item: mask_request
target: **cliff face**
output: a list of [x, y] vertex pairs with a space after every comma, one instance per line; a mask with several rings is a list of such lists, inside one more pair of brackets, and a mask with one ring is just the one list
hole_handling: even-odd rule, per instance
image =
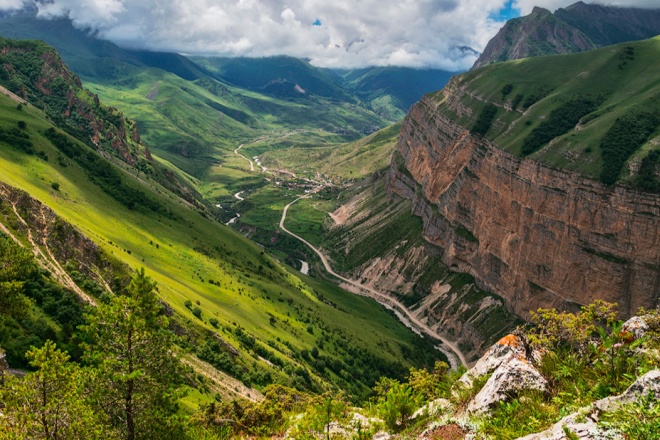
[[[438, 102], [427, 97], [413, 107], [404, 121], [398, 145], [391, 164], [388, 180], [389, 190], [413, 201], [413, 213], [423, 219], [425, 239], [443, 249], [442, 261], [455, 270], [472, 274], [480, 286], [505, 298], [513, 311], [522, 316], [539, 307], [569, 308], [601, 299], [618, 303], [623, 314], [631, 316], [640, 306], [651, 307], [657, 306], [660, 289], [660, 198], [654, 195], [635, 192], [619, 187], [612, 189], [574, 173], [550, 168], [531, 160], [518, 158], [501, 150], [487, 140], [476, 137], [438, 111]], [[458, 101], [449, 86], [444, 92], [446, 103]]]
[[575, 53], [628, 41], [641, 40], [653, 37], [660, 33], [660, 9], [651, 9], [612, 7], [578, 2], [566, 8], [557, 10], [554, 14], [545, 9], [536, 7], [529, 15], [509, 20], [488, 44], [472, 68], [478, 68], [492, 63], [542, 55]]

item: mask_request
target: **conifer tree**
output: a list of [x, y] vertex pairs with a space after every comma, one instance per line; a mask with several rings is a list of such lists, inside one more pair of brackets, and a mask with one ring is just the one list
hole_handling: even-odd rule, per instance
[[161, 307], [153, 292], [156, 284], [142, 269], [137, 272], [129, 287], [127, 295], [114, 297], [108, 304], [101, 304], [88, 318], [89, 324], [84, 327], [90, 340], [84, 345], [84, 360], [98, 369], [94, 397], [96, 405], [110, 417], [111, 423], [120, 430], [122, 438], [129, 440], [148, 438], [180, 438], [180, 425], [176, 417], [176, 385], [178, 362], [172, 351], [171, 333], [167, 329], [167, 317], [160, 315]]
[[47, 341], [43, 347], [29, 351], [26, 356], [30, 361], [30, 365], [39, 369], [23, 378], [9, 376], [0, 391], [0, 400], [5, 406], [4, 417], [0, 417], [0, 432], [4, 432], [7, 437], [0, 435], [3, 438], [20, 438], [57, 440], [64, 439], [99, 439], [110, 440], [115, 438], [112, 432], [86, 402], [83, 370], [74, 363], [70, 362], [68, 354], [59, 350], [52, 341]]

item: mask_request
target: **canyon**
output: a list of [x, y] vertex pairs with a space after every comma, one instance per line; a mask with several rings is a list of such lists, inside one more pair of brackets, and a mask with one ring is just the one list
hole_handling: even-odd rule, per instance
[[621, 315], [630, 316], [640, 307], [657, 307], [660, 288], [660, 196], [630, 190], [622, 186], [609, 187], [573, 172], [554, 168], [532, 160], [518, 158], [455, 122], [439, 108], [441, 102], [450, 107], [458, 105], [460, 89], [450, 85], [440, 94], [427, 96], [413, 107], [404, 121], [397, 147], [386, 180], [387, 191], [412, 201], [412, 213], [422, 218], [424, 239], [442, 250], [442, 262], [455, 271], [468, 273], [474, 276], [479, 286], [504, 298], [510, 310], [527, 319], [531, 309], [552, 307], [573, 310], [596, 299], [618, 303]]

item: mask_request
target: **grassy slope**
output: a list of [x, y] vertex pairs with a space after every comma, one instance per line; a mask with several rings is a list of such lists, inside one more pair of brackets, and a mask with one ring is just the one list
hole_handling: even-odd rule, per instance
[[[580, 96], [603, 99], [596, 110], [588, 116], [593, 119], [581, 125], [579, 130], [571, 130], [529, 157], [555, 166], [577, 171], [596, 178], [602, 167], [600, 143], [603, 136], [620, 116], [630, 111], [641, 111], [660, 112], [660, 78], [657, 74], [660, 54], [660, 37], [640, 42], [633, 42], [578, 54], [532, 58], [492, 65], [466, 73], [458, 78], [458, 84], [467, 88], [471, 93], [461, 95], [460, 104], [472, 108], [471, 115], [459, 116], [442, 103], [441, 110], [466, 127], [471, 128], [484, 106], [484, 100], [499, 105], [509, 105], [518, 94], [523, 97], [517, 111], [498, 110], [492, 125], [486, 136], [504, 149], [514, 154], [520, 154], [524, 140], [552, 111], [563, 103]], [[632, 156], [630, 160], [637, 160], [646, 155], [649, 150], [657, 148], [657, 142], [649, 141]], [[522, 114], [523, 103], [530, 95], [547, 95]], [[626, 58], [625, 47], [634, 47], [634, 59]], [[508, 95], [503, 96], [502, 89], [508, 83], [514, 87]], [[623, 168], [621, 179], [625, 179], [627, 166]], [[441, 100], [442, 94], [436, 93], [437, 98]]]
[[[125, 173], [125, 180], [162, 202], [176, 212], [176, 219], [160, 217], [152, 213], [128, 210], [97, 188], [75, 163], [63, 168], [56, 159], [59, 153], [41, 134], [50, 125], [37, 111], [29, 106], [18, 112], [16, 103], [0, 95], [0, 122], [5, 127], [15, 126], [18, 120], [26, 121], [31, 138], [37, 150], [43, 150], [51, 160], [46, 162], [34, 156], [27, 156], [4, 144], [0, 144], [0, 177], [4, 182], [24, 190], [53, 209], [57, 214], [77, 226], [104, 249], [132, 267], [144, 266], [159, 284], [159, 294], [175, 311], [199, 325], [211, 330], [208, 320], [213, 316], [220, 321], [220, 328], [232, 329], [237, 323], [262, 342], [273, 341], [281, 356], [291, 359], [292, 352], [282, 344], [286, 343], [297, 350], [309, 349], [317, 343], [319, 333], [312, 335], [306, 331], [308, 324], [326, 328], [327, 342], [323, 353], [339, 358], [342, 354], [333, 341], [342, 334], [353, 345], [392, 362], [401, 360], [401, 347], [413, 349], [418, 339], [393, 317], [372, 301], [344, 293], [333, 286], [298, 275], [274, 261], [254, 244], [228, 228], [202, 217], [175, 197], [152, 182], [140, 183]], [[199, 302], [203, 313], [202, 320], [196, 320], [184, 306], [186, 299]], [[332, 307], [320, 301], [316, 290], [338, 306]], [[54, 191], [51, 187], [52, 182], [60, 183], [60, 191]], [[378, 347], [388, 340], [389, 351]], [[219, 282], [220, 286], [208, 284], [209, 278]], [[268, 323], [271, 316], [276, 317], [275, 325]], [[239, 344], [224, 332], [223, 337]]]
[[[342, 144], [322, 145], [302, 145], [268, 151], [262, 156], [262, 163], [268, 168], [286, 168], [300, 174], [308, 173], [312, 174], [321, 173], [334, 181], [343, 181], [349, 179], [360, 179], [385, 168], [389, 165], [390, 157], [396, 146], [396, 142], [401, 125], [397, 123], [356, 141]], [[259, 154], [259, 150], [247, 150]]]

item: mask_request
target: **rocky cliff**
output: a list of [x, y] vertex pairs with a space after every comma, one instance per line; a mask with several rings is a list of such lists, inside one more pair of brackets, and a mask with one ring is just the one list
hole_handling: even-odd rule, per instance
[[535, 7], [530, 15], [509, 20], [493, 39], [492, 38], [472, 68], [478, 68], [492, 63], [544, 55], [574, 53], [628, 41], [647, 39], [660, 34], [660, 9], [647, 9], [614, 7], [578, 2], [568, 7], [558, 9], [554, 14], [543, 8]]
[[446, 87], [442, 97], [426, 97], [412, 108], [404, 122], [396, 151], [393, 156], [388, 178], [389, 190], [412, 201], [412, 212], [423, 219], [425, 239], [442, 249], [442, 261], [454, 270], [472, 274], [480, 286], [505, 298], [512, 310], [522, 316], [539, 307], [571, 308], [598, 298], [619, 303], [622, 315], [631, 315], [639, 306], [656, 307], [660, 291], [660, 197], [616, 187], [608, 187], [572, 172], [552, 168], [532, 160], [518, 158], [500, 149], [490, 141], [472, 134], [438, 109], [440, 103], [458, 102], [456, 88]]

